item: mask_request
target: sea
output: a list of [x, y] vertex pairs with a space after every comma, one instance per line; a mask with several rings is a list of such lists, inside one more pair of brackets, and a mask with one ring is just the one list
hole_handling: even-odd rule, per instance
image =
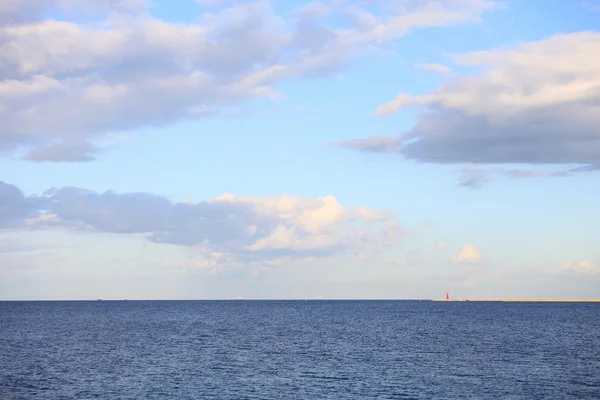
[[72, 301], [0, 302], [0, 399], [401, 399], [600, 399], [600, 303], [512, 303], [488, 302], [374, 301], [130, 301]]

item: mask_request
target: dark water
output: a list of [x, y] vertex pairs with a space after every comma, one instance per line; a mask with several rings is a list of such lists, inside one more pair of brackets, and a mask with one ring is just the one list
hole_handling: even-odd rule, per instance
[[94, 302], [0, 302], [0, 399], [70, 399], [74, 398], [133, 399], [184, 398], [223, 399], [600, 399], [600, 304], [482, 303], [443, 303], [400, 301], [247, 301]]

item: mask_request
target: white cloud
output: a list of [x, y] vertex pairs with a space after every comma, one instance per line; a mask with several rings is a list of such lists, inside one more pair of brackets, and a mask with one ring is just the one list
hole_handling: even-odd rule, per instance
[[453, 264], [463, 264], [480, 265], [486, 263], [479, 249], [475, 245], [471, 244], [463, 245], [460, 250], [449, 259], [449, 262]]
[[577, 262], [573, 262], [569, 260], [566, 261], [557, 269], [554, 271], [561, 273], [574, 273], [580, 275], [600, 275], [600, 265], [597, 265], [592, 262], [588, 260], [582, 260]]
[[515, 163], [600, 165], [600, 32], [581, 32], [556, 35], [537, 42], [523, 43], [513, 48], [467, 53], [453, 56], [458, 66], [479, 68], [479, 72], [455, 77], [431, 93], [414, 96], [402, 92], [393, 100], [378, 107], [375, 114], [381, 116], [392, 113], [403, 107], [415, 107], [421, 109], [419, 121], [409, 132], [393, 138], [378, 138], [376, 142], [387, 144], [379, 149], [368, 139], [339, 144], [357, 150], [387, 152], [395, 147], [399, 153], [407, 158], [431, 163]]
[[[153, 18], [146, 12], [147, 2], [134, 0], [95, 0], [87, 2], [68, 0], [34, 0], [6, 3], [0, 11], [0, 93], [0, 152], [9, 153], [31, 151], [27, 158], [36, 161], [90, 161], [99, 153], [95, 143], [115, 133], [151, 125], [166, 124], [186, 118], [201, 118], [255, 98], [276, 96], [278, 82], [295, 77], [327, 76], [344, 68], [353, 57], [381, 46], [413, 29], [434, 26], [448, 26], [477, 20], [478, 16], [494, 6], [494, 2], [483, 0], [447, 0], [443, 2], [412, 2], [395, 6], [382, 2], [356, 2], [338, 1], [300, 6], [292, 19], [278, 14], [268, 2], [216, 2], [219, 7], [199, 16], [195, 23], [172, 23]], [[73, 21], [42, 19], [45, 14], [56, 10], [77, 15], [84, 10], [87, 19]], [[322, 16], [337, 16], [343, 21], [341, 25], [328, 26]]]
[[[485, 116], [496, 122], [505, 117], [516, 117], [522, 113], [566, 103], [588, 102], [598, 95], [594, 90], [600, 82], [600, 56], [595, 52], [600, 42], [600, 34], [592, 32], [556, 35], [539, 42], [526, 43], [514, 49], [474, 52], [454, 56], [456, 63], [463, 66], [483, 68], [485, 72], [479, 75], [460, 77], [453, 82], [428, 95], [413, 96], [402, 94], [385, 108], [392, 112], [406, 105], [439, 105], [445, 109], [458, 111], [472, 116]], [[386, 114], [380, 111], [378, 115]]]
[[[227, 194], [217, 198], [211, 202], [227, 202], [233, 204], [249, 204], [258, 212], [280, 221], [275, 227], [270, 235], [261, 238], [247, 247], [250, 251], [279, 250], [285, 249], [297, 251], [321, 250], [339, 247], [363, 246], [366, 241], [372, 240], [377, 237], [382, 242], [391, 237], [395, 237], [401, 228], [389, 212], [360, 207], [352, 210], [344, 207], [332, 196], [326, 196], [315, 199], [303, 199], [297, 196], [289, 196], [285, 195], [268, 198], [244, 197], [237, 197], [231, 194]], [[375, 232], [370, 228], [377, 226]]]

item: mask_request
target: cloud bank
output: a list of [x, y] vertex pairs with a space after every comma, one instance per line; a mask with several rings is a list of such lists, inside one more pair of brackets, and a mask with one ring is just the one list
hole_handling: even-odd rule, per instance
[[[486, 0], [448, 0], [441, 2], [407, 2], [393, 6], [386, 2], [325, 1], [299, 5], [291, 14], [279, 12], [267, 1], [238, 2], [224, 1], [199, 2], [198, 17], [193, 23], [168, 22], [152, 17], [148, 2], [141, 0], [36, 0], [22, 1], [10, 0], [0, 8], [0, 106], [0, 153], [11, 155], [25, 153], [25, 158], [32, 161], [92, 161], [100, 151], [96, 145], [112, 133], [145, 127], [169, 124], [179, 120], [202, 118], [253, 99], [276, 96], [278, 83], [295, 78], [328, 76], [342, 70], [353, 57], [376, 49], [415, 28], [448, 26], [473, 21], [496, 3]], [[66, 18], [52, 19], [47, 15], [58, 15]]]
[[432, 93], [417, 96], [401, 93], [393, 100], [378, 107], [375, 116], [391, 114], [404, 107], [413, 107], [419, 111], [419, 120], [411, 130], [396, 137], [378, 137], [339, 143], [340, 147], [367, 152], [398, 153], [408, 159], [429, 163], [508, 164], [559, 164], [578, 165], [591, 170], [600, 166], [600, 32], [581, 32], [556, 35], [537, 42], [524, 43], [514, 48], [466, 53], [454, 56], [453, 60], [461, 68], [476, 68], [480, 72], [452, 77]]
[[332, 195], [311, 199], [285, 195], [266, 198], [237, 196], [228, 194], [202, 202], [172, 202], [164, 197], [148, 193], [136, 193], [120, 194], [110, 191], [99, 194], [86, 189], [67, 187], [47, 190], [43, 195], [26, 197], [16, 186], [0, 182], [0, 229], [65, 229], [79, 231], [142, 235], [152, 242], [186, 246], [197, 250], [215, 262], [221, 260], [272, 260], [282, 257], [319, 257], [343, 254], [351, 254], [392, 244], [398, 240], [402, 231], [400, 224], [391, 212], [359, 207], [353, 209], [344, 207]]

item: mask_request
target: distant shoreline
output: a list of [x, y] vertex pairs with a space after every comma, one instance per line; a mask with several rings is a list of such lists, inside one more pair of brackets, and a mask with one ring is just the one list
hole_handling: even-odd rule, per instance
[[540, 303], [544, 302], [563, 303], [600, 303], [600, 299], [592, 299], [588, 300], [578, 299], [433, 299], [430, 301], [439, 302], [529, 302]]

